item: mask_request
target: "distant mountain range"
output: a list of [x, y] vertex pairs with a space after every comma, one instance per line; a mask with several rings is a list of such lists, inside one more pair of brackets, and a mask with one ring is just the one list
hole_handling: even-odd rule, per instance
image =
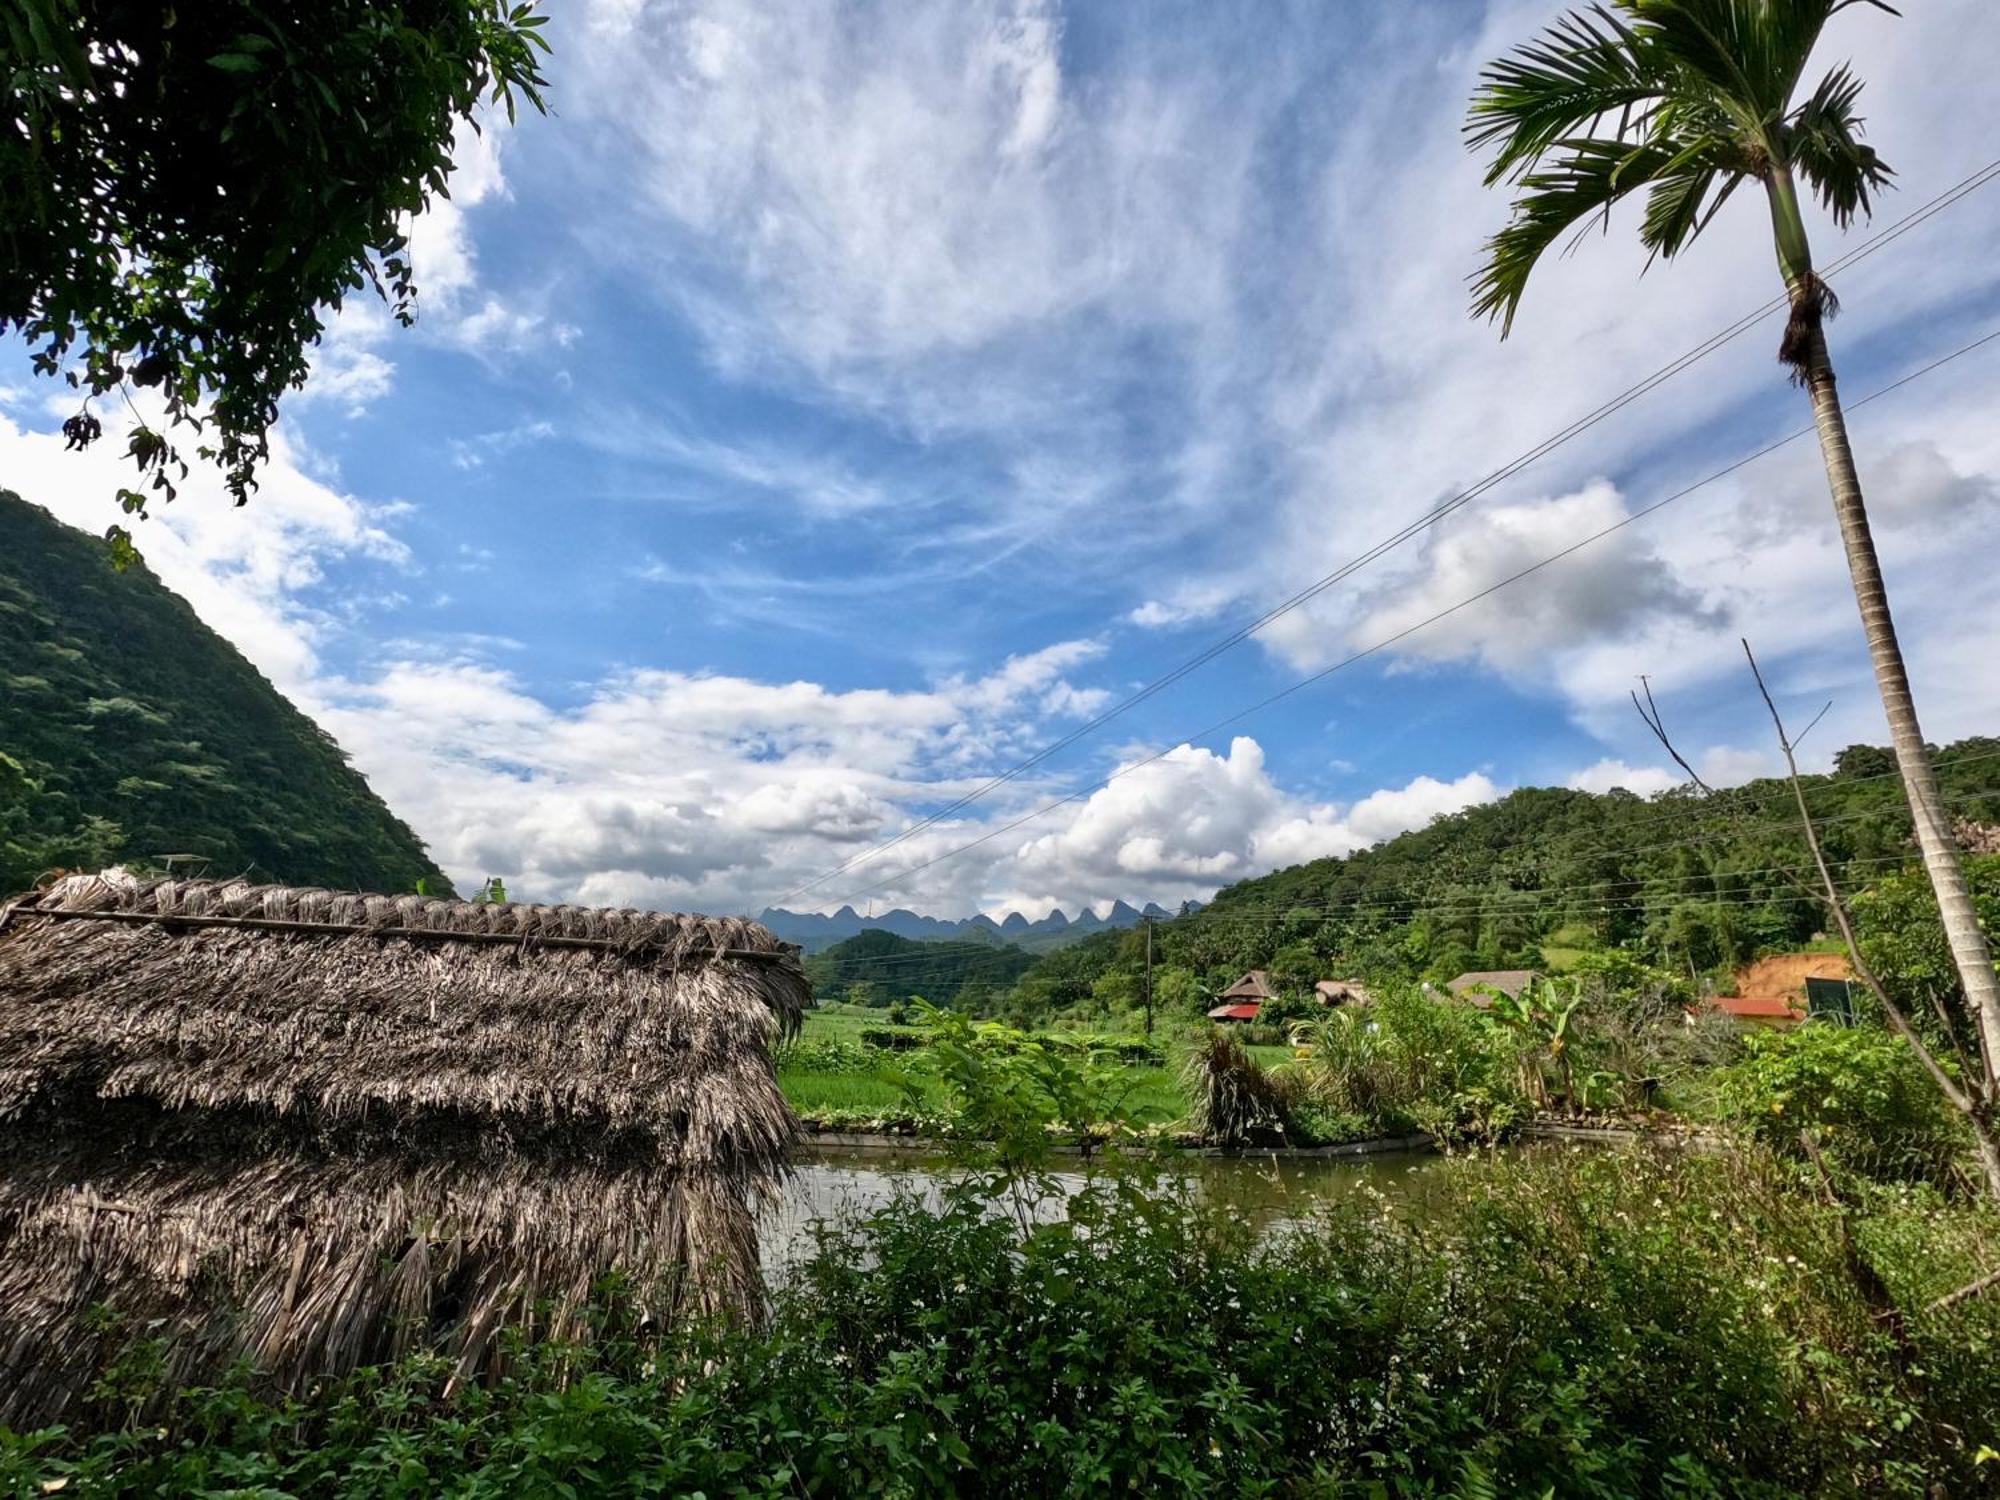
[[799, 944], [808, 955], [865, 932], [880, 931], [915, 941], [973, 942], [1017, 947], [1030, 952], [1048, 952], [1102, 931], [1134, 927], [1146, 916], [1164, 920], [1175, 914], [1150, 901], [1140, 910], [1119, 899], [1103, 917], [1086, 905], [1072, 918], [1059, 908], [1034, 922], [1014, 911], [997, 921], [983, 914], [956, 920], [927, 917], [900, 907], [875, 917], [863, 917], [848, 905], [830, 915], [766, 908], [757, 919], [782, 940]]

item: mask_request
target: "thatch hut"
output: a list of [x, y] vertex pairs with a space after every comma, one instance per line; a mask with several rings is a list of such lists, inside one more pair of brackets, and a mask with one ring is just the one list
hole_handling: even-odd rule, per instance
[[199, 1378], [241, 1358], [283, 1389], [421, 1348], [442, 1349], [468, 1378], [495, 1368], [511, 1328], [539, 1336], [576, 1334], [594, 1286], [615, 1273], [649, 1318], [756, 1311], [763, 1296], [754, 1234], [758, 1199], [779, 1180], [797, 1124], [774, 1079], [771, 1044], [795, 1030], [809, 989], [793, 950], [751, 921], [559, 906], [489, 905], [192, 880], [143, 881], [117, 874], [67, 878], [7, 908], [0, 922], [0, 1420], [58, 1412], [115, 1352], [123, 1329], [164, 1336], [176, 1378]]

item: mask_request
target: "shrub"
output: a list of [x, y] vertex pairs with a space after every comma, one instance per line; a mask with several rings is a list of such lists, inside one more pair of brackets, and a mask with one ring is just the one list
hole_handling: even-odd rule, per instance
[[[1265, 1240], [1182, 1195], [1105, 1182], [1084, 1190], [1066, 1219], [1023, 1227], [970, 1198], [934, 1212], [913, 1201], [822, 1232], [816, 1251], [775, 1294], [769, 1328], [698, 1330], [664, 1341], [641, 1336], [609, 1299], [588, 1347], [538, 1346], [494, 1387], [458, 1387], [445, 1362], [421, 1359], [340, 1382], [309, 1403], [269, 1403], [240, 1388], [183, 1393], [163, 1422], [0, 1436], [0, 1493], [109, 1495], [832, 1495], [1165, 1493], [1436, 1496], [1857, 1497], [1991, 1494], [1980, 1446], [2000, 1430], [2000, 1386], [1990, 1377], [2000, 1313], [1986, 1298], [1911, 1317], [1901, 1352], [1852, 1283], [1829, 1210], [1778, 1182], [1760, 1160], [1559, 1154], [1510, 1163], [1449, 1162], [1436, 1172], [1430, 1215], [1385, 1214], [1363, 1195]], [[1975, 1267], [1992, 1219], [1898, 1211], [1871, 1243], [1899, 1300], [1916, 1309]]]
[[1231, 1032], [1217, 1027], [1191, 1051], [1183, 1069], [1183, 1084], [1191, 1102], [1190, 1121], [1205, 1140], [1221, 1146], [1241, 1146], [1260, 1133], [1283, 1133], [1287, 1114], [1283, 1086], [1261, 1067]]
[[964, 1015], [920, 1003], [928, 1047], [901, 1081], [912, 1107], [920, 1107], [929, 1092], [940, 1091], [948, 1109], [948, 1133], [960, 1158], [1017, 1183], [1033, 1179], [1045, 1187], [1051, 1136], [1065, 1134], [1088, 1150], [1136, 1121], [1127, 1103], [1136, 1083], [1131, 1071], [1104, 1052], [1069, 1039], [1030, 1035], [994, 1022], [975, 1022]]
[[1811, 1129], [1846, 1166], [1878, 1176], [1931, 1176], [1957, 1154], [1959, 1139], [1936, 1087], [1902, 1039], [1875, 1027], [1808, 1022], [1789, 1031], [1747, 1035], [1742, 1059], [1724, 1072], [1718, 1090], [1728, 1115], [1780, 1153], [1797, 1154], [1801, 1129]]
[[1445, 1137], [1497, 1135], [1511, 1125], [1520, 1112], [1509, 1069], [1509, 1053], [1494, 1025], [1479, 1012], [1455, 1003], [1434, 1001], [1413, 989], [1390, 989], [1369, 1009], [1338, 1008], [1292, 1031], [1297, 1057], [1286, 1069], [1301, 1105], [1335, 1117], [1358, 1117], [1371, 1122], [1374, 1134], [1394, 1134], [1417, 1128]]
[[870, 1048], [860, 1043], [832, 1037], [799, 1037], [776, 1048], [773, 1054], [773, 1065], [780, 1071], [794, 1071], [830, 1074], [860, 1074], [872, 1071], [874, 1063]]
[[864, 1027], [859, 1030], [858, 1037], [864, 1045], [886, 1051], [909, 1051], [926, 1046], [928, 1039], [923, 1031], [911, 1029], [893, 1029], [886, 1027]]

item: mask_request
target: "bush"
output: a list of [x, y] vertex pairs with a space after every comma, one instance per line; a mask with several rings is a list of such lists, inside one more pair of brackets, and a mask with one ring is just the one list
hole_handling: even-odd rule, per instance
[[885, 1051], [911, 1051], [927, 1045], [928, 1039], [924, 1032], [912, 1029], [901, 1030], [884, 1027], [864, 1027], [859, 1030], [858, 1035], [862, 1044]]
[[1232, 1033], [1217, 1026], [1191, 1051], [1183, 1069], [1183, 1085], [1191, 1103], [1190, 1122], [1203, 1139], [1224, 1147], [1242, 1146], [1259, 1135], [1284, 1133], [1288, 1110], [1283, 1087], [1256, 1062]]
[[772, 1054], [776, 1070], [837, 1074], [861, 1074], [874, 1070], [874, 1060], [869, 1047], [860, 1043], [832, 1037], [800, 1037], [779, 1046]]
[[[638, 1336], [610, 1301], [588, 1348], [537, 1347], [498, 1385], [457, 1389], [444, 1362], [421, 1359], [335, 1384], [310, 1403], [269, 1403], [239, 1389], [185, 1393], [162, 1422], [0, 1436], [0, 1494], [503, 1496], [1212, 1493], [1345, 1496], [1828, 1497], [1991, 1494], [1979, 1447], [2000, 1430], [2000, 1384], [1990, 1378], [2000, 1313], [1988, 1298], [1909, 1318], [1907, 1366], [1850, 1279], [1830, 1212], [1809, 1195], [1789, 1193], [1758, 1160], [1549, 1154], [1516, 1163], [1454, 1162], [1438, 1168], [1427, 1217], [1383, 1213], [1363, 1194], [1271, 1240], [1175, 1194], [1101, 1182], [1074, 1199], [1068, 1219], [1022, 1228], [986, 1204], [961, 1196], [939, 1213], [907, 1200], [863, 1222], [824, 1229], [816, 1252], [775, 1295], [768, 1329], [696, 1331], [663, 1343]], [[1871, 1245], [1900, 1301], [1916, 1309], [1974, 1268], [1991, 1219], [1911, 1210], [1884, 1222]]]
[[1902, 1039], [1875, 1027], [1808, 1022], [1789, 1031], [1748, 1034], [1742, 1059], [1723, 1073], [1718, 1090], [1727, 1115], [1780, 1153], [1799, 1154], [1801, 1129], [1811, 1129], [1841, 1163], [1878, 1177], [1932, 1176], [1956, 1156], [1962, 1140], [1936, 1086]]
[[1492, 1022], [1477, 1011], [1457, 1003], [1434, 1001], [1413, 989], [1391, 989], [1368, 1009], [1341, 1008], [1293, 1030], [1298, 1057], [1284, 1069], [1292, 1082], [1298, 1114], [1306, 1104], [1322, 1115], [1369, 1120], [1372, 1134], [1395, 1134], [1418, 1128], [1446, 1137], [1465, 1135], [1489, 1137], [1505, 1130], [1521, 1112], [1511, 1070], [1511, 1051]]
[[1088, 1033], [1069, 1034], [1057, 1033], [1043, 1033], [1040, 1039], [1051, 1045], [1068, 1045], [1079, 1050], [1102, 1053], [1120, 1062], [1140, 1066], [1165, 1066], [1166, 1050], [1158, 1043], [1142, 1038], [1123, 1036], [1105, 1036]]

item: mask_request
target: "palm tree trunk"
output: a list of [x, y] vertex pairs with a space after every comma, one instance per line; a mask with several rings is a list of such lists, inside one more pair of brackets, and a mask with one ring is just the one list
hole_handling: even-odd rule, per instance
[[1984, 1097], [1994, 1100], [1996, 1071], [2000, 1066], [2000, 986], [1987, 940], [1980, 926], [1954, 839], [1944, 813], [1933, 768], [1919, 724], [1851, 451], [1824, 333], [1815, 315], [1800, 373], [1812, 402], [1823, 459], [1870, 654], [1922, 856], [1933, 887], [1966, 1004], [1977, 1030], [1984, 1067]]

